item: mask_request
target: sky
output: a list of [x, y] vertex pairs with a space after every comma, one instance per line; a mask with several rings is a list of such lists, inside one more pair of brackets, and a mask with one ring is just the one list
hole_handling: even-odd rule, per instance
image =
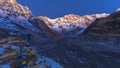
[[29, 8], [35, 16], [46, 16], [52, 18], [62, 17], [63, 16], [69, 14], [85, 15], [91, 14], [102, 13], [111, 13], [115, 11], [116, 11], [116, 9], [120, 7], [120, 0], [17, 0], [20, 4], [24, 5], [29, 7]]

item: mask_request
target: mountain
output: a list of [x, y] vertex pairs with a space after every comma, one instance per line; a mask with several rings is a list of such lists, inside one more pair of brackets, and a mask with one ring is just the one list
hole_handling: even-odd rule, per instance
[[[120, 49], [120, 45], [119, 40], [120, 42], [119, 29], [120, 25], [119, 22], [120, 14], [119, 10], [118, 10], [112, 14], [111, 15], [103, 13], [104, 14], [97, 14], [81, 16], [72, 14], [66, 15], [63, 17], [58, 18], [54, 19], [51, 19], [47, 17], [41, 16], [37, 17], [33, 15], [31, 11], [25, 6], [23, 6], [16, 2], [16, 0], [0, 0], [0, 39], [13, 36], [19, 36], [28, 42], [29, 42], [32, 48], [37, 50], [40, 57], [46, 57], [58, 63], [64, 68], [112, 68], [119, 68], [120, 66], [120, 53], [119, 55]], [[3, 48], [0, 47], [0, 50], [1, 54], [5, 52]], [[43, 62], [47, 62], [51, 64], [54, 64], [48, 60], [43, 61]], [[72, 36], [79, 34], [79, 33], [83, 33], [76, 37], [70, 37]], [[59, 67], [53, 67], [51, 68], [56, 68], [60, 67], [57, 64], [51, 65], [53, 66], [58, 66]], [[5, 44], [11, 43], [11, 41], [6, 41], [9, 42]], [[2, 42], [0, 45], [1, 47], [1, 44], [4, 44]], [[71, 36], [69, 37], [65, 37], [67, 36]], [[11, 51], [10, 49], [9, 54]], [[7, 42], [4, 40], [3, 40], [3, 41]], [[17, 41], [16, 39], [15, 42]]]
[[8, 2], [13, 3], [17, 3], [16, 0], [0, 0], [0, 2]]
[[103, 18], [109, 16], [109, 14], [103, 13], [101, 14], [96, 14], [81, 16], [73, 14], [66, 15], [63, 17], [58, 18], [54, 19], [51, 19], [45, 16], [40, 16], [38, 17], [39, 19], [44, 21], [50, 28], [61, 33], [62, 34], [68, 36], [69, 35], [73, 35], [80, 34], [86, 27], [87, 29], [87, 26], [93, 22], [98, 18]]
[[103, 35], [116, 36], [120, 36], [120, 13], [119, 8], [118, 10], [107, 17], [106, 18], [98, 19], [91, 24], [86, 30], [84, 33], [86, 34], [99, 35]]
[[16, 34], [18, 35], [19, 33], [24, 34], [28, 34], [39, 33], [43, 33], [43, 34], [47, 36], [45, 37], [59, 38], [63, 36], [61, 35], [57, 32], [49, 28], [45, 23], [34, 16], [33, 15], [29, 9], [28, 7], [20, 5], [20, 4], [15, 1], [17, 0], [0, 0], [0, 31], [1, 29], [0, 33], [3, 33], [1, 32], [6, 31], [5, 34]]
[[62, 38], [63, 36], [67, 37], [65, 36], [74, 36], [79, 34], [83, 32], [88, 25], [96, 19], [99, 18], [107, 17], [109, 14], [104, 13], [100, 14], [96, 14], [81, 16], [72, 14], [66, 15], [63, 17], [57, 18], [55, 19], [51, 19], [47, 17], [41, 16], [37, 17], [33, 15], [31, 11], [30, 11], [28, 7], [20, 5], [20, 4], [15, 1], [17, 0], [0, 0], [0, 29], [1, 31], [5, 31], [9, 34], [14, 34], [18, 32], [22, 33], [23, 34], [35, 34], [34, 32], [38, 33], [42, 33], [41, 32], [47, 36], [45, 37], [58, 38]]
[[116, 11], [116, 12], [120, 11], [120, 9], [119, 7]]
[[28, 7], [20, 5], [20, 4], [15, 1], [17, 0], [0, 0], [0, 13], [2, 17], [6, 17], [11, 16], [8, 18], [12, 17], [15, 18], [13, 17], [18, 17], [16, 18], [21, 20], [22, 19], [27, 19], [33, 16], [31, 12]]

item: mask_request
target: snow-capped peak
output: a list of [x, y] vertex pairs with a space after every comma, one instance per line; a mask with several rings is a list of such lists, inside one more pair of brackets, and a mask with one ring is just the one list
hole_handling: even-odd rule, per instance
[[16, 0], [0, 0], [0, 2], [8, 2], [14, 4], [12, 3], [17, 3]]
[[18, 19], [30, 18], [32, 15], [31, 11], [28, 9], [28, 7], [20, 5], [20, 4], [15, 1], [17, 0], [0, 0], [0, 15], [3, 17], [10, 17], [11, 19], [11, 16]]
[[16, 0], [0, 0], [0, 30], [1, 28], [0, 33], [2, 29], [3, 31], [4, 29], [9, 30], [8, 33], [12, 32], [11, 33], [13, 34], [14, 32], [25, 33], [23, 34], [28, 33], [39, 32], [43, 32], [43, 33], [47, 35], [45, 36], [52, 36], [53, 38], [57, 38], [62, 36], [56, 32], [58, 31], [55, 31], [49, 28], [45, 23], [38, 19], [34, 16], [32, 14], [28, 7], [20, 5], [17, 1], [16, 3]]
[[[107, 16], [109, 15], [104, 13], [102, 14], [97, 14], [89, 15], [81, 16], [73, 14], [69, 14], [62, 17], [57, 18], [55, 19], [51, 19], [45, 16], [41, 16], [37, 17], [33, 16], [30, 10], [25, 6], [23, 6], [16, 2], [16, 0], [0, 0], [0, 17], [3, 18], [4, 18], [4, 19], [1, 19], [1, 23], [3, 23], [1, 26], [0, 24], [0, 27], [3, 27], [3, 25], [5, 29], [5, 27], [7, 28], [12, 27], [14, 26], [17, 30], [16, 26], [16, 24], [18, 28], [18, 24], [20, 29], [22, 27], [23, 29], [27, 28], [31, 29], [35, 31], [38, 31], [34, 28], [40, 29], [38, 30], [45, 32], [46, 29], [46, 33], [51, 33], [49, 34], [53, 35], [53, 33], [57, 36], [59, 35], [60, 37], [62, 33], [63, 35], [67, 34], [65, 35], [69, 34], [73, 34], [71, 35], [78, 33], [80, 33], [78, 32], [82, 29], [84, 29], [90, 24], [97, 18], [102, 18]], [[9, 22], [9, 20], [12, 21], [11, 24], [11, 27], [9, 24], [11, 23], [6, 22], [4, 23], [3, 22], [4, 20], [5, 19], [7, 19]], [[14, 21], [14, 25], [12, 25], [13, 23]], [[45, 25], [43, 28], [43, 24]], [[30, 21], [31, 19], [32, 23]], [[44, 21], [41, 21], [42, 20]], [[44, 23], [41, 23], [42, 22]]]
[[116, 11], [116, 12], [120, 11], [120, 9], [119, 7]]
[[104, 13], [100, 13], [102, 14], [97, 14], [85, 15], [84, 17], [90, 18], [89, 19], [94, 21], [96, 18], [101, 18], [109, 16], [111, 14]]
[[39, 19], [44, 21], [48, 26], [54, 30], [55, 30], [63, 34], [63, 33], [67, 33], [72, 32], [74, 35], [74, 31], [76, 33], [78, 31], [85, 28], [94, 21], [98, 18], [101, 18], [106, 17], [110, 14], [102, 13], [100, 14], [96, 14], [81, 16], [73, 14], [69, 14], [62, 17], [57, 18], [55, 19], [51, 19], [45, 16], [40, 16], [38, 17]]

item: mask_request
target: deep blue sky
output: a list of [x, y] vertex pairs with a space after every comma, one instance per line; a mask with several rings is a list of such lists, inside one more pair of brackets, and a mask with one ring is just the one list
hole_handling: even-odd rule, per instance
[[65, 15], [68, 14], [72, 14], [85, 15], [90, 14], [101, 13], [105, 13], [103, 12], [107, 13], [111, 13], [115, 11], [116, 9], [120, 7], [120, 0], [16, 0], [23, 5], [25, 5], [29, 7], [33, 13], [34, 15], [39, 16], [46, 16], [52, 18], [60, 17]]

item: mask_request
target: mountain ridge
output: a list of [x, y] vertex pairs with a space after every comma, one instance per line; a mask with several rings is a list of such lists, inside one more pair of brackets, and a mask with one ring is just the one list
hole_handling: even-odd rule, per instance
[[38, 16], [39, 19], [42, 20], [52, 29], [59, 32], [60, 33], [64, 35], [70, 35], [68, 34], [73, 35], [75, 35], [80, 33], [80, 30], [87, 28], [87, 26], [93, 22], [98, 18], [103, 18], [109, 16], [109, 14], [103, 13], [99, 14], [94, 14], [81, 16], [73, 14], [69, 14], [62, 17], [54, 18], [56, 19], [51, 19], [45, 16]]
[[[104, 13], [98, 14], [85, 15], [83, 16], [73, 14], [69, 14], [62, 17], [60, 17], [53, 19], [49, 18], [45, 16], [37, 16], [39, 17], [33, 16], [33, 15], [31, 11], [30, 11], [28, 7], [20, 5], [20, 4], [15, 1], [17, 0], [0, 0], [0, 12], [1, 16], [0, 14], [1, 23], [0, 23], [1, 30], [2, 30], [3, 27], [3, 30], [7, 29], [15, 30], [15, 32], [17, 31], [28, 32], [29, 34], [29, 30], [34, 32], [41, 32], [45, 33], [48, 37], [59, 37], [72, 36], [76, 36], [82, 33], [92, 22], [96, 21], [96, 19], [105, 18], [109, 16], [109, 17], [113, 15], [111, 14], [112, 15]], [[11, 22], [11, 26], [10, 24]], [[7, 30], [9, 31], [11, 30]], [[4, 22], [6, 23], [3, 23]], [[13, 27], [15, 28], [12, 28]]]
[[[33, 15], [31, 11], [30, 11], [28, 7], [20, 5], [20, 4], [15, 1], [17, 0], [1, 0], [0, 3], [0, 25], [1, 23], [0, 28], [2, 31], [0, 31], [2, 33], [3, 30], [7, 30], [9, 32], [6, 34], [15, 34], [19, 33], [26, 34], [30, 33], [30, 34], [34, 32], [40, 33], [44, 33], [47, 37], [51, 37], [50, 36], [54, 38], [56, 38], [61, 35], [59, 34], [55, 31], [49, 28], [45, 23], [40, 20], [39, 20], [34, 16]], [[37, 26], [34, 24], [37, 23], [35, 24], [39, 25], [39, 27], [35, 27]], [[33, 23], [35, 20], [37, 21], [34, 23]], [[38, 28], [42, 28], [41, 30]], [[44, 28], [43, 26], [44, 24]]]
[[120, 22], [119, 24], [120, 20], [120, 11], [115, 11], [117, 12], [113, 12], [112, 14], [105, 18], [99, 19], [98, 19], [91, 24], [86, 30], [84, 33], [85, 34], [99, 35], [104, 35], [107, 36], [105, 35], [114, 36], [120, 36], [120, 31], [119, 26], [120, 28]]

